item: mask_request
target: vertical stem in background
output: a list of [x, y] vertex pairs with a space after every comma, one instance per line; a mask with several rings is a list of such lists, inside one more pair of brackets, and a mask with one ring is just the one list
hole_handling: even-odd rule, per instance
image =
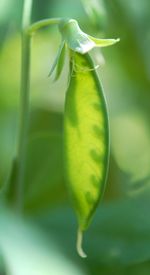
[[32, 0], [24, 0], [23, 12], [22, 27], [22, 57], [21, 78], [20, 103], [19, 126], [18, 147], [17, 157], [18, 169], [18, 173], [16, 191], [16, 198], [17, 210], [21, 213], [23, 209], [24, 203], [24, 182], [26, 155], [27, 140], [28, 132], [29, 110], [29, 101], [30, 79], [30, 44], [31, 40], [30, 36], [26, 33], [26, 29], [30, 24], [31, 13], [32, 7]]

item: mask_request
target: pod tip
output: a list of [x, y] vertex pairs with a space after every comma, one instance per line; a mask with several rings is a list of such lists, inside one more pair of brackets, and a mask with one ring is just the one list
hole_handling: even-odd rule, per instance
[[116, 39], [115, 40], [116, 43], [120, 41], [120, 38], [118, 38]]
[[79, 227], [77, 234], [77, 242], [76, 246], [78, 254], [80, 257], [85, 258], [88, 256], [86, 254], [83, 250], [82, 245], [83, 233]]

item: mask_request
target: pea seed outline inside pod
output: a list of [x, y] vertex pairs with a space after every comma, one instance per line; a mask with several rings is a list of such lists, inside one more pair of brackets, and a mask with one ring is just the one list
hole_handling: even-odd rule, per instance
[[77, 248], [78, 252], [82, 257], [86, 257], [86, 255], [82, 249], [82, 232], [88, 228], [98, 203], [101, 198], [104, 191], [108, 167], [109, 145], [109, 134], [107, 108], [101, 85], [89, 54], [82, 55], [71, 51], [71, 77], [69, 86], [67, 91], [65, 104], [64, 125], [64, 154], [66, 178], [68, 189], [73, 206], [76, 213], [79, 226], [77, 241]]

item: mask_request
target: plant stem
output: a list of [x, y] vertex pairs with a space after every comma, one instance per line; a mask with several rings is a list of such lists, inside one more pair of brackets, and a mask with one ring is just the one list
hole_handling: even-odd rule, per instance
[[22, 28], [24, 32], [25, 30], [30, 24], [31, 19], [32, 5], [33, 0], [24, 0], [23, 13], [22, 24]]
[[30, 50], [31, 38], [30, 34], [43, 27], [53, 24], [59, 24], [61, 20], [60, 18], [48, 19], [42, 20], [35, 23], [30, 26], [31, 13], [32, 9], [32, 4], [33, 0], [24, 0], [23, 12], [22, 25], [22, 58], [21, 75], [21, 79], [20, 102], [19, 129], [18, 140], [17, 163], [18, 172], [17, 176], [16, 189], [16, 207], [18, 212], [21, 213], [23, 212], [24, 203], [25, 181], [25, 172], [27, 144], [28, 132], [29, 119], [29, 115], [30, 83]]
[[17, 160], [18, 164], [18, 174], [16, 190], [17, 194], [16, 195], [16, 200], [17, 208], [18, 212], [22, 213], [24, 204], [24, 186], [25, 178], [24, 180], [25, 170], [26, 154], [27, 140], [28, 132], [29, 110], [29, 101], [30, 79], [30, 46], [31, 38], [26, 32], [27, 27], [30, 25], [31, 12], [32, 8], [32, 0], [25, 0], [24, 3], [23, 11], [22, 30], [22, 57], [21, 78], [20, 103], [19, 129], [18, 144]]
[[62, 20], [61, 18], [47, 18], [49, 19], [44, 19], [32, 24], [32, 25], [27, 28], [28, 35], [29, 34], [31, 35], [32, 34], [41, 28], [51, 25], [59, 24]]

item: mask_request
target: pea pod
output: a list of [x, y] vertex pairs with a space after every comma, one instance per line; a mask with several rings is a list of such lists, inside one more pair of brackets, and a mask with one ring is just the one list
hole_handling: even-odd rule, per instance
[[109, 145], [109, 135], [107, 110], [102, 88], [94, 67], [92, 60], [88, 54], [81, 55], [80, 53], [72, 52], [71, 63], [71, 77], [66, 96], [64, 122], [64, 153], [66, 177], [71, 200], [76, 214], [79, 226], [77, 244], [77, 248], [78, 252], [82, 257], [86, 256], [82, 249], [82, 234], [88, 227], [98, 203], [101, 198], [104, 191], [108, 165]]

